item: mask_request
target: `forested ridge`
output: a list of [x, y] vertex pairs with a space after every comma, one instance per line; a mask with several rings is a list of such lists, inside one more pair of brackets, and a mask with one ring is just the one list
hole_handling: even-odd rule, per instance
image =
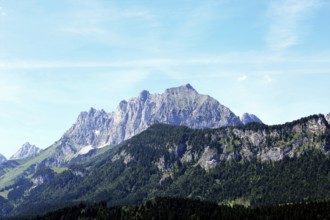
[[[318, 202], [330, 200], [330, 162], [328, 154], [330, 144], [329, 125], [323, 126], [324, 117], [316, 115], [287, 124], [275, 126], [268, 126], [260, 124], [251, 124], [247, 126], [197, 130], [192, 129], [182, 126], [174, 126], [159, 124], [152, 126], [147, 130], [118, 146], [99, 155], [78, 163], [69, 164], [60, 172], [55, 172], [53, 168], [41, 167], [29, 178], [23, 177], [14, 184], [1, 190], [8, 190], [7, 199], [0, 198], [0, 210], [3, 216], [8, 213], [14, 215], [20, 214], [33, 215], [39, 215], [62, 207], [73, 206], [83, 202], [90, 204], [105, 201], [108, 206], [123, 206], [140, 204], [157, 197], [175, 197], [201, 200], [226, 205], [240, 204], [251, 208], [270, 205], [293, 203]], [[286, 156], [278, 160], [261, 160], [259, 152], [274, 145], [283, 151], [291, 149], [293, 157]], [[258, 146], [249, 141], [249, 136], [243, 137], [236, 136], [240, 132], [246, 134], [256, 134], [263, 138]], [[322, 124], [322, 132], [308, 131], [311, 121]], [[241, 148], [249, 149], [255, 156], [245, 157]], [[43, 184], [36, 184], [41, 178]], [[273, 132], [279, 135], [272, 137]]]
[[82, 220], [97, 219], [111, 219], [132, 220], [155, 219], [163, 220], [180, 219], [201, 219], [210, 220], [214, 219], [235, 220], [242, 219], [261, 220], [265, 219], [272, 220], [300, 219], [304, 220], [317, 219], [330, 219], [330, 202], [308, 202], [292, 204], [285, 204], [270, 206], [266, 206], [254, 208], [248, 208], [237, 205], [232, 206], [220, 205], [210, 202], [178, 198], [156, 198], [139, 205], [129, 206], [124, 206], [108, 207], [106, 202], [100, 202], [92, 205], [88, 205], [81, 203], [75, 206], [67, 207], [39, 216], [30, 217], [20, 216], [13, 219], [58, 220], [58, 219], [67, 220], [78, 219]]

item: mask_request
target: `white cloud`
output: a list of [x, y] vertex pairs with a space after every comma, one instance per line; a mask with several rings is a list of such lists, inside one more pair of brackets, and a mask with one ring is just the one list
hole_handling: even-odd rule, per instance
[[269, 15], [272, 23], [266, 40], [270, 48], [277, 51], [285, 50], [291, 47], [300, 43], [301, 39], [301, 35], [303, 31], [306, 27], [304, 23], [307, 20], [309, 13], [313, 11], [319, 4], [319, 0], [284, 0], [280, 1], [276, 1], [276, 3], [271, 6]]
[[245, 75], [243, 75], [237, 78], [238, 81], [243, 81], [247, 80], [248, 77]]
[[[0, 61], [0, 70], [38, 69], [76, 68], [135, 68], [153, 68], [162, 69], [170, 67], [175, 67], [210, 66], [225, 68], [226, 67], [228, 71], [241, 72], [241, 68], [250, 68], [249, 71], [260, 72], [267, 70], [271, 68], [277, 71], [286, 69], [292, 71], [296, 70], [305, 72], [312, 70], [311, 73], [325, 72], [329, 72], [330, 67], [329, 64], [330, 54], [326, 53], [321, 56], [311, 54], [302, 56], [287, 56], [275, 57], [271, 54], [261, 53], [263, 54], [247, 53], [240, 54], [230, 54], [217, 56], [182, 58], [150, 58], [126, 60], [103, 60], [99, 61], [93, 60], [70, 61], [62, 60], [4, 60]], [[247, 74], [241, 75], [236, 79], [242, 81], [247, 79]], [[238, 63], [241, 67], [237, 69]], [[264, 69], [259, 69], [261, 65]], [[282, 68], [279, 66], [285, 66]]]

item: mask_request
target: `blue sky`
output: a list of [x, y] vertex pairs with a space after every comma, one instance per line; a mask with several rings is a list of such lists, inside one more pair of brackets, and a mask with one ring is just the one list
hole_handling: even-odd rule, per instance
[[34, 0], [0, 1], [0, 152], [9, 158], [26, 140], [42, 148], [50, 146], [74, 123], [79, 113], [92, 107], [113, 111], [121, 100], [137, 96], [143, 88], [153, 93], [161, 93], [167, 88], [189, 83], [202, 94], [209, 94], [231, 109], [237, 115], [247, 112], [257, 114], [266, 124], [279, 124], [313, 114], [325, 114], [330, 112], [329, 96], [330, 92], [330, 1], [324, 0], [257, 0], [245, 1], [241, 0], [193, 1], [153, 1], [59, 0], [54, 1]]

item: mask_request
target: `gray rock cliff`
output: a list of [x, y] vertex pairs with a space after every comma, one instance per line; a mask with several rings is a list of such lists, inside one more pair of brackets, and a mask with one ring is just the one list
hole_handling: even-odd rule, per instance
[[[180, 159], [182, 164], [187, 163], [197, 166], [198, 165], [205, 170], [208, 171], [216, 166], [220, 161], [239, 160], [249, 160], [256, 159], [263, 162], [279, 161], [286, 157], [293, 158], [297, 158], [305, 152], [313, 150], [317, 150], [326, 155], [330, 156], [329, 144], [325, 140], [324, 135], [327, 135], [329, 128], [326, 121], [322, 115], [317, 116], [315, 115], [283, 125], [275, 126], [268, 126], [264, 125], [249, 127], [229, 127], [221, 129], [210, 130], [206, 135], [210, 137], [213, 143], [220, 143], [217, 147], [209, 145], [202, 147], [191, 145], [190, 140], [183, 143], [164, 143], [170, 153], [175, 149], [182, 149], [181, 153], [174, 156]], [[176, 164], [165, 163], [163, 159], [155, 163], [160, 171], [166, 173], [166, 175], [173, 174], [173, 168]], [[129, 155], [129, 151], [124, 153]]]

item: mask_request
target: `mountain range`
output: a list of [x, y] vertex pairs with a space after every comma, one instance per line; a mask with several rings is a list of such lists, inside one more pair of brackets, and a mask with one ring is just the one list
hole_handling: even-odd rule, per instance
[[[116, 110], [110, 113], [92, 108], [88, 111], [81, 112], [76, 121], [72, 126], [52, 147], [56, 148], [54, 157], [44, 162], [48, 164], [52, 164], [56, 166], [60, 165], [80, 155], [87, 154], [90, 150], [100, 148], [109, 145], [115, 145], [143, 131], [153, 124], [160, 123], [175, 125], [185, 125], [191, 128], [197, 129], [208, 128], [216, 128], [226, 126], [236, 126], [256, 122], [263, 123], [258, 117], [252, 114], [245, 113], [240, 117], [236, 116], [230, 109], [222, 105], [215, 99], [207, 95], [200, 95], [189, 83], [183, 86], [167, 89], [163, 94], [151, 94], [145, 90], [140, 93], [138, 97], [133, 98], [128, 101], [124, 100], [120, 102]], [[42, 150], [27, 142], [13, 155], [9, 158], [12, 160], [23, 159], [35, 156]]]
[[200, 199], [225, 204], [241, 204], [250, 206], [330, 199], [328, 187], [330, 183], [329, 177], [330, 165], [330, 115], [314, 115], [281, 125], [267, 126], [256, 116], [246, 113], [240, 118], [224, 106], [210, 96], [199, 94], [190, 84], [168, 89], [163, 94], [152, 94], [143, 90], [139, 96], [120, 103], [116, 110], [110, 113], [92, 108], [87, 112], [80, 113], [76, 122], [61, 138], [52, 145], [34, 156], [19, 160], [10, 160], [0, 164], [0, 215], [37, 214], [82, 201], [93, 202], [105, 201], [110, 205], [120, 205], [137, 204], [155, 197], [165, 196]]
[[113, 146], [122, 142], [145, 130], [153, 124], [160, 123], [175, 125], [184, 125], [194, 129], [215, 128], [226, 126], [236, 126], [254, 122], [262, 122], [256, 116], [247, 114], [248, 118], [244, 116], [244, 122], [229, 109], [210, 96], [200, 94], [189, 84], [183, 86], [167, 89], [163, 94], [151, 94], [145, 90], [140, 93], [138, 97], [133, 98], [128, 101], [125, 100], [121, 101], [115, 111], [108, 113], [103, 110], [97, 110], [93, 108], [86, 112], [81, 112], [76, 121], [72, 126], [55, 144], [51, 146], [53, 156], [46, 159], [42, 163], [53, 166], [60, 166], [81, 155], [87, 154], [89, 151], [111, 145]]

